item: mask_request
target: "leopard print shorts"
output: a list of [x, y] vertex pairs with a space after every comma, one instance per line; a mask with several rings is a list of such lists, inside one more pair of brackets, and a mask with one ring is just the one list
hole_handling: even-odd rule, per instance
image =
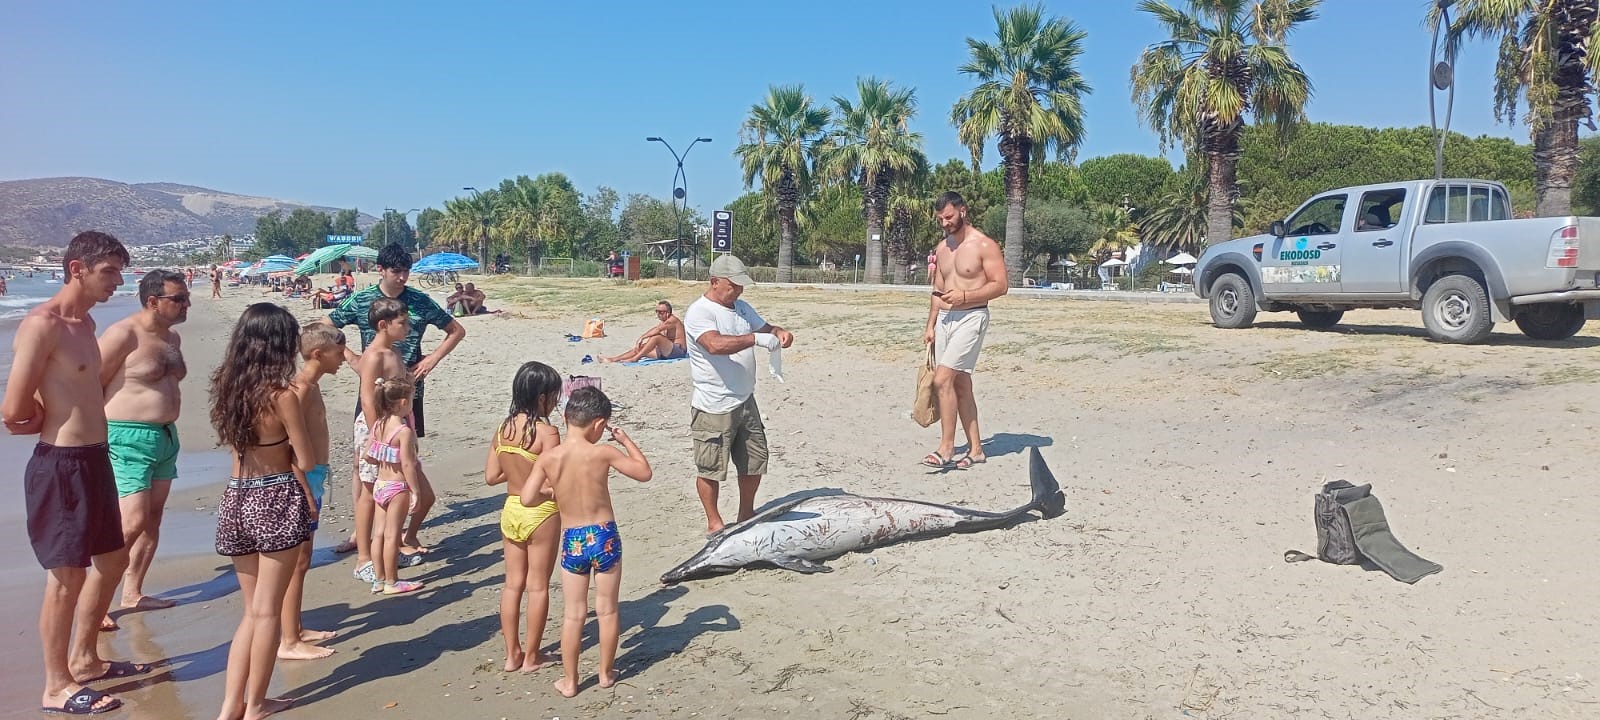
[[279, 474], [255, 478], [231, 478], [220, 502], [215, 542], [216, 552], [220, 555], [234, 557], [257, 553], [273, 553], [293, 548], [310, 538], [310, 514], [304, 491], [293, 473]]

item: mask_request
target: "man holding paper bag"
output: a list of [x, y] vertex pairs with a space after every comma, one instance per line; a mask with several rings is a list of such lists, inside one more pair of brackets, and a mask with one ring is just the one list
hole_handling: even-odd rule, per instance
[[689, 307], [684, 316], [693, 386], [690, 429], [694, 440], [697, 490], [707, 516], [707, 534], [715, 533], [725, 525], [718, 509], [719, 490], [731, 463], [737, 471], [739, 487], [738, 522], [754, 516], [755, 496], [767, 466], [768, 448], [760, 411], [754, 397], [756, 361], [754, 347], [759, 346], [769, 350], [773, 374], [781, 380], [779, 352], [793, 343], [792, 333], [768, 323], [741, 297], [744, 288], [754, 284], [743, 262], [729, 253], [712, 261], [709, 290]]

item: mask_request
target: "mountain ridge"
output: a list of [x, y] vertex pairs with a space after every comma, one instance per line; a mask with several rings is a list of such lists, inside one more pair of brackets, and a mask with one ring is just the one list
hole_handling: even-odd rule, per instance
[[[242, 235], [254, 232], [257, 218], [278, 209], [286, 214], [302, 207], [332, 214], [340, 209], [268, 197], [247, 195], [173, 182], [128, 183], [93, 177], [67, 176], [0, 181], [0, 245], [44, 247], [62, 247], [79, 231], [94, 229], [111, 233], [128, 245], [146, 245], [225, 234]], [[358, 226], [364, 229], [380, 221], [375, 217], [362, 213], [358, 215]]]

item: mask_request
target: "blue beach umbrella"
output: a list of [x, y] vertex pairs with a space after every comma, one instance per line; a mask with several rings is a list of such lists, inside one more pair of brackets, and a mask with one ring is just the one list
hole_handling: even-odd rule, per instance
[[423, 257], [410, 268], [413, 273], [420, 273], [444, 271], [454, 271], [477, 268], [480, 264], [471, 258], [457, 253], [442, 252]]

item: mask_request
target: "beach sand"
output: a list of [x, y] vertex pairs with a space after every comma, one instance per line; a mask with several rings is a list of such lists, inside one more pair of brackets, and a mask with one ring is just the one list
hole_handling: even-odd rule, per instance
[[[621, 353], [651, 322], [652, 302], [665, 296], [681, 311], [702, 291], [697, 284], [490, 280], [482, 284], [502, 314], [463, 319], [469, 337], [429, 378], [423, 460], [441, 501], [422, 535], [436, 553], [404, 576], [430, 584], [414, 597], [376, 598], [349, 575], [354, 559], [327, 551], [348, 530], [346, 409], [355, 403], [350, 371], [324, 382], [334, 428], [337, 509], [327, 513], [307, 591], [307, 626], [339, 630], [331, 659], [279, 663], [272, 691], [301, 698], [284, 717], [667, 717], [978, 718], [1010, 715], [1073, 718], [1362, 717], [1366, 718], [1593, 717], [1600, 707], [1595, 547], [1589, 443], [1600, 413], [1600, 335], [1592, 328], [1566, 343], [1535, 343], [1503, 331], [1482, 347], [1429, 343], [1415, 311], [1355, 312], [1334, 332], [1308, 332], [1286, 315], [1267, 315], [1249, 332], [1211, 328], [1203, 306], [1079, 302], [1015, 297], [999, 300], [976, 382], [990, 462], [963, 472], [933, 473], [917, 464], [938, 437], [909, 420], [926, 295], [754, 287], [744, 295], [770, 321], [796, 332], [781, 385], [762, 371], [757, 392], [774, 454], [761, 503], [822, 488], [1003, 510], [1027, 500], [1027, 448], [1039, 447], [1067, 494], [1067, 515], [1004, 529], [903, 544], [829, 561], [833, 573], [804, 576], [770, 568], [663, 588], [656, 578], [703, 546], [704, 519], [693, 490], [686, 362], [634, 367], [579, 364], [582, 355]], [[567, 373], [597, 375], [656, 470], [653, 482], [611, 481], [625, 549], [618, 686], [595, 687], [592, 617], [583, 661], [584, 692], [568, 701], [550, 689], [560, 669], [505, 674], [497, 612], [502, 576], [498, 514], [504, 495], [482, 484], [487, 438], [504, 415], [513, 369], [534, 358]], [[186, 601], [174, 610], [127, 615], [105, 642], [111, 657], [170, 661], [158, 675], [108, 686], [131, 703], [123, 718], [212, 718], [221, 698], [223, 661], [241, 606], [229, 564], [204, 546], [162, 548], [148, 588]], [[1311, 494], [1331, 479], [1373, 483], [1399, 540], [1446, 570], [1410, 586], [1358, 566], [1282, 562], [1285, 549], [1315, 550]], [[186, 384], [184, 439], [191, 450], [205, 442], [205, 380], [232, 319], [259, 294], [232, 289], [221, 303], [200, 298], [183, 330], [193, 375]], [[27, 718], [37, 699], [37, 570], [12, 591], [3, 706]], [[220, 478], [174, 496], [171, 509], [212, 511]], [[568, 343], [590, 316], [605, 318], [610, 338]], [[554, 649], [562, 610], [558, 572], [545, 647]], [[303, 319], [325, 314], [291, 300]]]

